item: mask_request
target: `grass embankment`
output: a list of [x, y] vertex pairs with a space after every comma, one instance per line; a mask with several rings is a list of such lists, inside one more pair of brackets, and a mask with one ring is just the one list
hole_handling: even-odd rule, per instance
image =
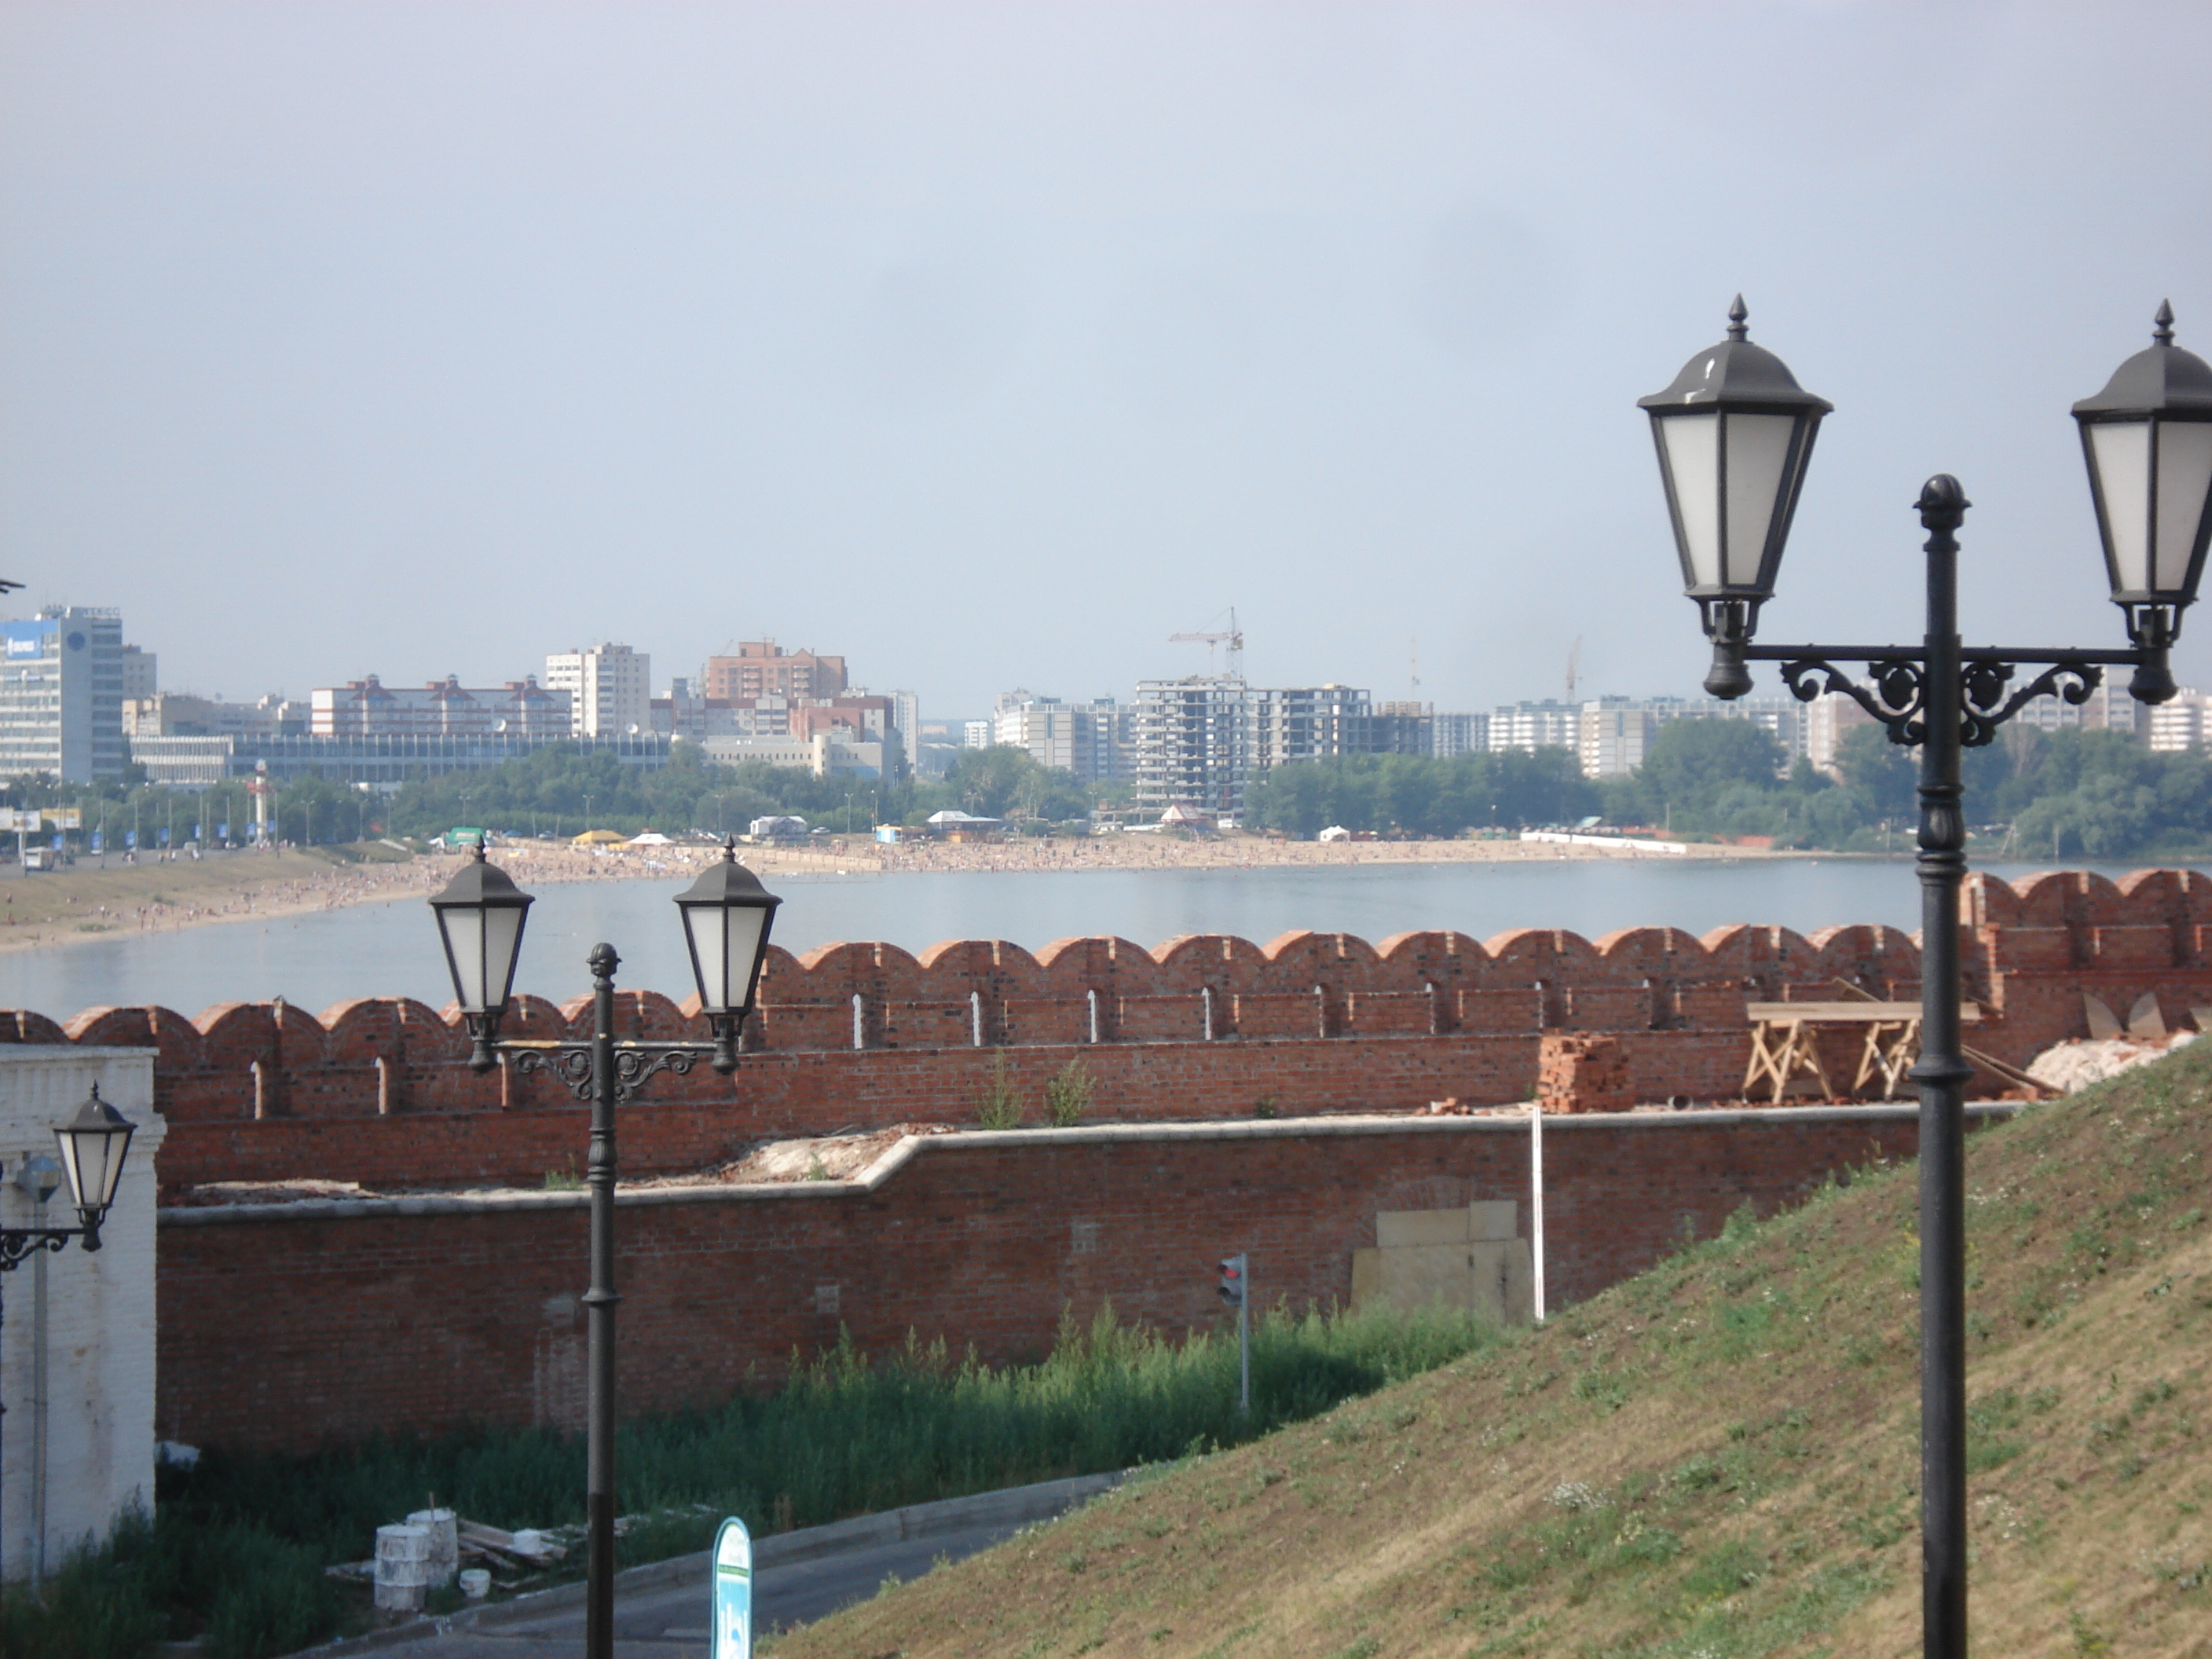
[[[1361, 1659], [1418, 1655], [1668, 1656], [1676, 1659], [1918, 1653], [1916, 1189], [1911, 1167], [1873, 1173], [1763, 1226], [1744, 1219], [1706, 1243], [1516, 1340], [1255, 1443], [1131, 1485], [1069, 1518], [773, 1644], [773, 1656], [1231, 1655]], [[2212, 1112], [2212, 1044], [2198, 1044], [2153, 1067], [1972, 1137], [1969, 1166], [1972, 1608], [1978, 1652], [2012, 1655], [2212, 1655], [2211, 1233], [2204, 1152]]]
[[[1109, 1309], [1088, 1328], [1064, 1326], [1050, 1357], [1034, 1365], [991, 1369], [918, 1344], [875, 1364], [847, 1348], [819, 1357], [774, 1395], [625, 1425], [617, 1450], [621, 1509], [641, 1517], [620, 1540], [624, 1565], [707, 1548], [722, 1515], [741, 1514], [757, 1534], [1029, 1481], [1117, 1469], [1250, 1437], [1462, 1355], [1498, 1337], [1493, 1328], [1466, 1317], [1269, 1317], [1255, 1330], [1253, 1419], [1235, 1414], [1237, 1358], [1233, 1330], [1176, 1340], [1118, 1326]], [[0, 1654], [9, 1659], [137, 1659], [155, 1640], [204, 1636], [210, 1659], [253, 1659], [291, 1651], [366, 1621], [366, 1592], [342, 1592], [320, 1569], [369, 1555], [376, 1527], [437, 1502], [502, 1529], [558, 1527], [583, 1521], [584, 1461], [579, 1440], [550, 1432], [483, 1432], [418, 1442], [380, 1441], [301, 1458], [204, 1453], [194, 1470], [162, 1472], [155, 1522], [126, 1524], [111, 1547], [77, 1559], [52, 1589], [44, 1611], [15, 1596], [0, 1607]], [[571, 1552], [568, 1577], [581, 1576], [581, 1549]]]

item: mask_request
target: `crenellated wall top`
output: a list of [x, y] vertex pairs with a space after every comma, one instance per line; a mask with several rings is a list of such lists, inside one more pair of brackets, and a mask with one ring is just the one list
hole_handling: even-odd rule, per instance
[[[1565, 929], [1516, 928], [1484, 941], [1450, 930], [1401, 933], [1375, 943], [1346, 933], [1294, 931], [1261, 945], [1228, 934], [1181, 934], [1149, 950], [1115, 936], [1060, 939], [1034, 953], [1007, 940], [943, 941], [916, 956], [886, 942], [839, 942], [797, 955], [771, 946], [761, 983], [762, 1019], [772, 1033], [778, 1012], [849, 1010], [854, 998], [883, 1004], [959, 1005], [980, 995], [997, 1003], [1192, 996], [1310, 994], [1317, 986], [1334, 994], [1524, 989], [1537, 983], [1568, 988], [1732, 987], [1763, 997], [1810, 994], [1840, 980], [1870, 989], [1916, 983], [1920, 957], [1913, 936], [1882, 925], [1837, 926], [1806, 936], [1784, 927], [1731, 924], [1698, 938], [1671, 927], [1624, 928], [1592, 941]], [[35, 1011], [0, 1014], [0, 1040], [157, 1047], [164, 1066], [198, 1067], [269, 1060], [308, 1063], [398, 1056], [424, 1061], [464, 1059], [468, 1048], [457, 1011], [406, 999], [358, 998], [314, 1014], [286, 1001], [216, 1004], [191, 1018], [161, 1007], [92, 1007], [62, 1024]], [[1969, 877], [1965, 916], [1978, 975], [2050, 968], [2059, 948], [2075, 963], [2094, 962], [2101, 940], [2152, 938], [2179, 968], [2212, 967], [2212, 878], [2195, 871], [2152, 868], [2116, 882], [2088, 872], [2052, 872], [2012, 884], [1982, 874]], [[619, 992], [621, 1033], [636, 1038], [707, 1037], [694, 996], [678, 1001], [653, 990]], [[514, 1037], [588, 1036], [589, 997], [559, 1003], [523, 995], [505, 1029]]]

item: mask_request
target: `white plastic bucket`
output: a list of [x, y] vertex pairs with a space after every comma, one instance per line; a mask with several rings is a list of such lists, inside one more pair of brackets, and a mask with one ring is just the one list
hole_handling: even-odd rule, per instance
[[431, 1576], [431, 1530], [420, 1525], [389, 1525], [379, 1528], [376, 1537], [374, 1605], [380, 1610], [406, 1613], [421, 1611]]
[[442, 1508], [410, 1513], [406, 1524], [427, 1528], [431, 1542], [429, 1559], [432, 1573], [431, 1583], [441, 1584], [452, 1583], [458, 1569], [457, 1517], [454, 1510]]
[[490, 1574], [488, 1570], [478, 1568], [459, 1571], [458, 1577], [460, 1589], [465, 1596], [471, 1600], [481, 1600], [487, 1596], [490, 1585]]

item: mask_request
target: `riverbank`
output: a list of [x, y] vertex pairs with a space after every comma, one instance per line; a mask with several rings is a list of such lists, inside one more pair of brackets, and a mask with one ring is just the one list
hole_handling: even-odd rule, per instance
[[[0, 876], [0, 952], [21, 951], [240, 921], [266, 922], [351, 906], [428, 896], [451, 879], [460, 854], [406, 853], [387, 842], [352, 847], [240, 850], [133, 864], [82, 862], [58, 872]], [[1080, 840], [1020, 839], [998, 842], [883, 844], [858, 836], [740, 849], [741, 860], [765, 878], [928, 873], [1221, 871], [1307, 868], [1321, 871], [1411, 865], [1742, 860], [1836, 856], [1692, 845], [1686, 855], [1505, 840], [1309, 843], [1238, 835], [1191, 841], [1148, 835], [1122, 835]], [[561, 843], [520, 842], [495, 848], [495, 857], [526, 888], [562, 884], [689, 878], [717, 853], [702, 845], [591, 850]]]

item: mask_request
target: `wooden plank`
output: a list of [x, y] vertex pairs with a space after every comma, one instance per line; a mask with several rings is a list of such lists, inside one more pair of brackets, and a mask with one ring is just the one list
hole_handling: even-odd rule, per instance
[[[1784, 1024], [1799, 1023], [1852, 1024], [1892, 1022], [1920, 1018], [1921, 1009], [1918, 1002], [1756, 1002], [1747, 1004], [1748, 1016], [1755, 1022]], [[1961, 1020], [1966, 1023], [1978, 1023], [1981, 1015], [1978, 1003], [1968, 1001], [1961, 1003]]]

